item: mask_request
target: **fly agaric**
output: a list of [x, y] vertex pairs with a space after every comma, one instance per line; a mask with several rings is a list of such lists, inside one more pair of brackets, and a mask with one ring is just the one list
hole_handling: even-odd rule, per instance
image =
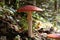
[[35, 11], [44, 11], [42, 9], [35, 6], [29, 5], [25, 5], [27, 6], [24, 6], [18, 9], [17, 12], [27, 12], [27, 16], [28, 26], [28, 35], [29, 37], [33, 37], [32, 32], [33, 34], [32, 29], [32, 12]]

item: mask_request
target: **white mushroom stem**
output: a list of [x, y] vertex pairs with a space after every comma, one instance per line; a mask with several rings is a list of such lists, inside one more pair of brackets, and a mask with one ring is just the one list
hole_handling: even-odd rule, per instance
[[27, 13], [27, 17], [28, 25], [28, 35], [29, 37], [33, 37], [32, 28], [32, 12], [31, 11]]

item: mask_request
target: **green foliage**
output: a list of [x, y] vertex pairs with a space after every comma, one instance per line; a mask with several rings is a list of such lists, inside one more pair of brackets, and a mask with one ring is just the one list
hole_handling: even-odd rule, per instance
[[21, 27], [23, 27], [25, 31], [26, 30], [28, 29], [27, 17], [26, 13], [22, 12], [18, 14], [21, 16], [20, 23]]
[[24, 29], [25, 30], [29, 29], [28, 28], [28, 24], [27, 21], [25, 17], [22, 17], [20, 20], [20, 22], [22, 26]]
[[0, 6], [3, 7], [4, 5], [4, 3], [2, 2], [0, 2]]
[[39, 17], [38, 13], [31, 13], [34, 15], [32, 15], [34, 19], [35, 19], [39, 20], [40, 16]]

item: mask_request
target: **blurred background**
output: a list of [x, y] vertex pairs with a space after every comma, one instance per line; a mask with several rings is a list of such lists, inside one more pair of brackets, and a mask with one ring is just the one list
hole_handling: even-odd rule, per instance
[[[27, 20], [26, 17], [27, 17], [27, 15], [26, 12], [20, 12], [20, 13], [16, 12], [17, 9], [19, 9], [21, 7], [26, 5], [33, 5], [43, 9], [44, 10], [43, 12], [33, 12], [32, 17], [33, 18], [33, 30], [34, 32], [40, 30], [41, 28], [43, 28], [43, 30], [49, 30], [50, 28], [53, 28], [55, 33], [56, 32], [56, 33], [60, 33], [60, 0], [0, 0], [0, 29], [1, 30], [0, 33], [1, 35], [3, 35], [3, 36], [6, 35], [6, 33], [9, 34], [9, 35], [6, 36], [9, 37], [10, 34], [9, 33], [11, 33], [11, 35], [14, 34], [14, 36], [13, 35], [11, 40], [13, 39], [13, 37], [15, 37], [17, 34], [20, 35], [20, 36], [23, 35], [21, 38], [23, 39], [20, 39], [20, 40], [25, 40], [26, 38], [25, 38], [25, 35], [24, 32], [26, 32], [28, 30], [28, 24], [27, 24]], [[10, 39], [7, 39], [7, 40], [10, 40]], [[11, 31], [12, 29], [13, 31]], [[6, 30], [7, 32], [5, 32]], [[18, 26], [16, 27], [16, 26]], [[24, 36], [24, 38], [23, 37]], [[8, 31], [7, 30], [8, 30]], [[50, 31], [51, 32], [51, 31]], [[21, 33], [21, 34], [20, 33]], [[22, 34], [23, 33], [23, 34]], [[24, 34], [24, 35], [23, 34]], [[26, 35], [27, 36], [27, 35]], [[24, 39], [25, 38], [25, 39]], [[4, 39], [5, 40], [5, 39]], [[47, 39], [46, 40], [47, 40]]]

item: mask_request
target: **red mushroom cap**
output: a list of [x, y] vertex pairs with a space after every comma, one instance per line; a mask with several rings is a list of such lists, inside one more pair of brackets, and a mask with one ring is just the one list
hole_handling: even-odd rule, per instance
[[21, 12], [32, 11], [44, 11], [42, 9], [35, 6], [27, 5], [25, 6], [24, 6], [18, 9], [17, 12]]
[[55, 39], [60, 38], [60, 34], [48, 34], [47, 36], [50, 38], [57, 38]]

